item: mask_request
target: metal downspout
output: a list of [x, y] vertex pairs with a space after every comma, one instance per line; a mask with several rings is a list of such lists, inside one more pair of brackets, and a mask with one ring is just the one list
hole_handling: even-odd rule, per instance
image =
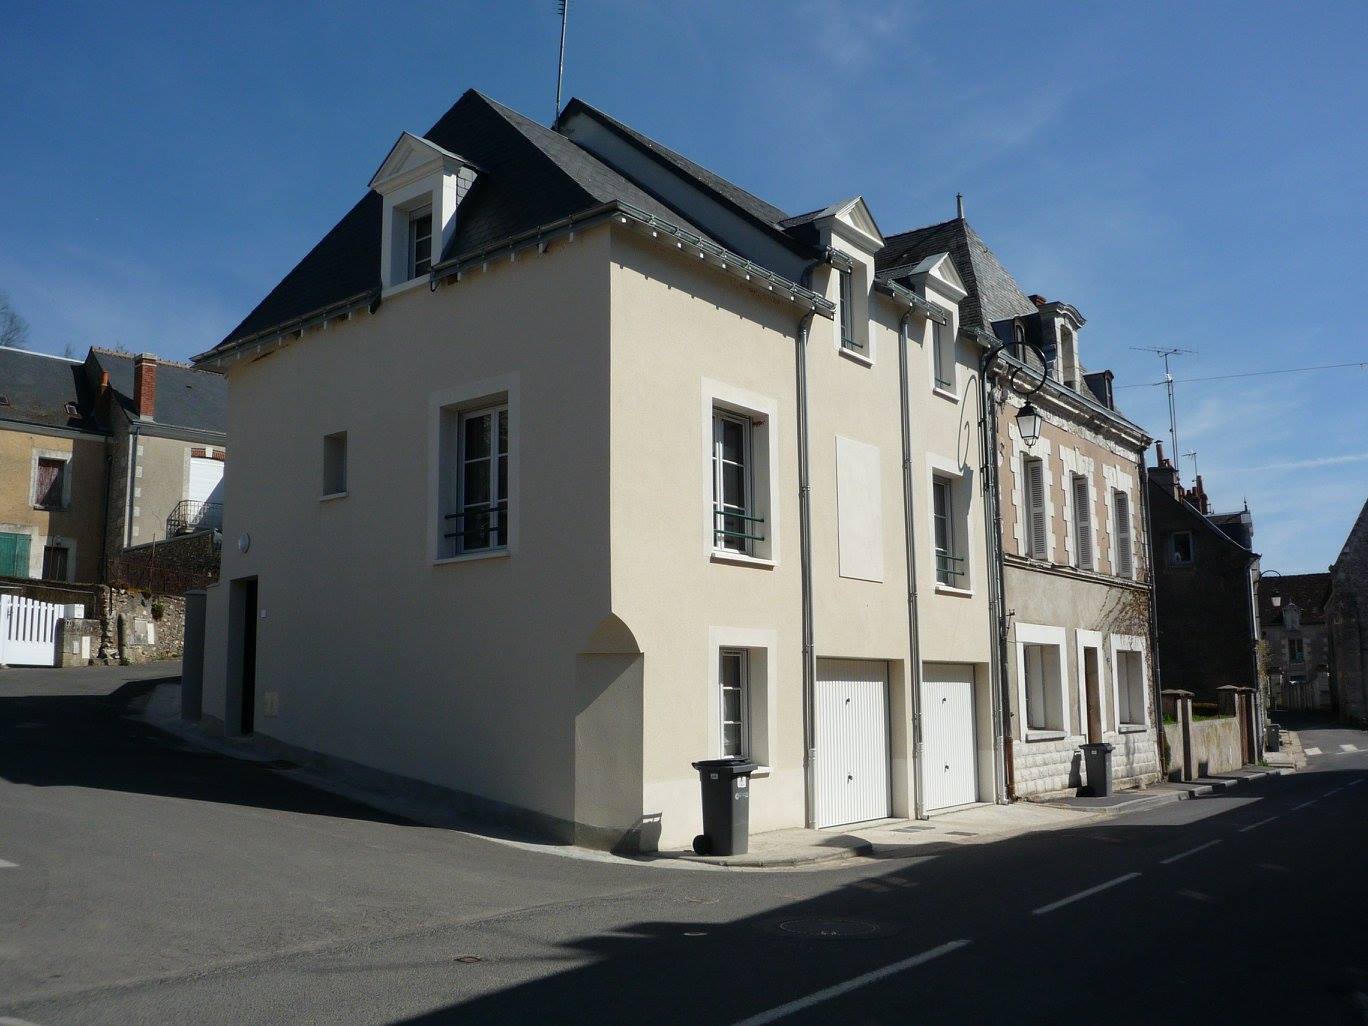
[[1167, 739], [1163, 724], [1162, 679], [1158, 642], [1157, 594], [1156, 590], [1157, 578], [1153, 555], [1150, 519], [1149, 483], [1144, 451], [1138, 464], [1141, 499], [1142, 526], [1145, 542], [1146, 563], [1149, 579], [1148, 585], [1151, 663], [1154, 686], [1156, 741], [1160, 763], [1161, 777], [1167, 777]]
[[135, 485], [136, 479], [138, 424], [135, 422], [130, 424], [128, 458], [128, 470], [126, 484], [126, 518], [124, 526], [122, 547], [128, 547], [132, 545], [132, 533], [135, 505]]
[[800, 320], [795, 345], [796, 411], [799, 500], [803, 691], [806, 827], [815, 828], [815, 664], [809, 481], [809, 456], [806, 352], [811, 322], [816, 311], [810, 311]]
[[1013, 799], [1007, 784], [1007, 755], [1005, 741], [1007, 730], [1007, 713], [1004, 699], [1008, 658], [1005, 589], [1002, 567], [1000, 498], [996, 454], [996, 409], [987, 375], [987, 359], [981, 359], [979, 367], [980, 399], [980, 435], [984, 485], [987, 557], [989, 578], [989, 610], [990, 630], [995, 638], [995, 651], [990, 663], [990, 689], [992, 698], [995, 802], [1003, 805]]
[[922, 678], [919, 638], [919, 621], [917, 601], [917, 576], [913, 479], [911, 445], [910, 405], [907, 350], [910, 343], [908, 327], [912, 312], [910, 308], [902, 317], [899, 328], [899, 381], [901, 416], [902, 465], [909, 636], [909, 675], [912, 710], [912, 751], [914, 799], [913, 803], [914, 817], [920, 821], [928, 818], [925, 811], [922, 765], [923, 757], [921, 690]]

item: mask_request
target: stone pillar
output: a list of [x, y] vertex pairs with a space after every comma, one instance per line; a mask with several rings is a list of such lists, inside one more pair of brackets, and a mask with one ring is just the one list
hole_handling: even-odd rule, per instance
[[1192, 741], [1192, 705], [1194, 696], [1192, 692], [1178, 689], [1167, 689], [1161, 692], [1164, 715], [1174, 716], [1179, 727], [1181, 749], [1177, 761], [1181, 780], [1189, 781], [1196, 778], [1194, 755]]
[[1241, 724], [1245, 742], [1245, 764], [1255, 764], [1260, 760], [1263, 750], [1262, 740], [1259, 734], [1258, 695], [1257, 689], [1250, 687], [1241, 688], [1241, 695], [1243, 706]]
[[1241, 740], [1241, 764], [1247, 764], [1251, 761], [1247, 733], [1245, 729], [1245, 719], [1243, 693], [1245, 689], [1236, 685], [1225, 685], [1217, 688], [1219, 700], [1219, 711], [1222, 716], [1235, 717]]
[[182, 655], [181, 702], [181, 718], [198, 723], [202, 713], [203, 649], [206, 614], [206, 593], [202, 590], [188, 591], [185, 596], [184, 631]]

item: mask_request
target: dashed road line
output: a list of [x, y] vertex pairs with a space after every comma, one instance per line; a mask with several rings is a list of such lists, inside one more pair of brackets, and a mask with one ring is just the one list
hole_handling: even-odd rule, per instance
[[1304, 754], [1308, 756], [1318, 756], [1322, 754], [1322, 750], [1318, 747], [1304, 748]]
[[1353, 781], [1346, 785], [1346, 787], [1353, 787], [1365, 782], [1368, 778], [1360, 778]]
[[1335, 788], [1325, 793], [1322, 797], [1328, 797], [1336, 794], [1344, 790], [1347, 785]]
[[1343, 752], [1355, 752], [1359, 750], [1357, 746], [1353, 744], [1340, 744], [1339, 747]]
[[1267, 824], [1281, 817], [1274, 815], [1259, 821], [1240, 828], [1238, 832], [1246, 832]]
[[1041, 915], [1058, 909], [1106, 890], [1140, 876], [1140, 872], [1132, 872], [1118, 877], [1060, 900], [1033, 910], [1032, 915]]
[[1173, 863], [1204, 850], [1221, 843], [1219, 838], [1205, 843], [1193, 848], [1161, 860], [1159, 864], [1164, 865]]
[[1320, 799], [1316, 798], [1304, 802], [1293, 807], [1291, 811], [1298, 811], [1315, 804]]
[[969, 945], [971, 941], [963, 939], [949, 942], [940, 946], [861, 975], [737, 1022], [734, 1026], [764, 1026], [798, 1012], [919, 965]]
[[0, 869], [11, 868], [18, 868], [18, 864], [0, 858]]

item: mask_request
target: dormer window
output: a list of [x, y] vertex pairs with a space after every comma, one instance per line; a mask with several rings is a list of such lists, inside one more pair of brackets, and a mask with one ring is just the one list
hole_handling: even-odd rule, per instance
[[403, 132], [369, 184], [383, 199], [380, 277], [382, 289], [410, 288], [431, 273], [434, 265], [456, 238], [459, 208], [479, 173], [474, 164], [428, 140]]
[[408, 270], [407, 279], [410, 280], [430, 273], [432, 261], [432, 206], [425, 206], [409, 213], [408, 221]]

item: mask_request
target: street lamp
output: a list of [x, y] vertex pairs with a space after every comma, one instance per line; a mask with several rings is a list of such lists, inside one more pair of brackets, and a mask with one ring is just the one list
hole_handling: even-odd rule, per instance
[[[1272, 585], [1272, 590], [1269, 596], [1270, 603], [1275, 610], [1279, 610], [1282, 603], [1282, 597], [1280, 593], [1278, 584], [1275, 581]], [[1276, 571], [1266, 571], [1260, 570], [1259, 575], [1260, 582], [1265, 577], [1281, 578], [1282, 574]]]
[[1027, 401], [1016, 415], [1016, 422], [1020, 433], [1027, 447], [1031, 448], [1039, 438], [1042, 418], [1038, 411], [1031, 402]]

